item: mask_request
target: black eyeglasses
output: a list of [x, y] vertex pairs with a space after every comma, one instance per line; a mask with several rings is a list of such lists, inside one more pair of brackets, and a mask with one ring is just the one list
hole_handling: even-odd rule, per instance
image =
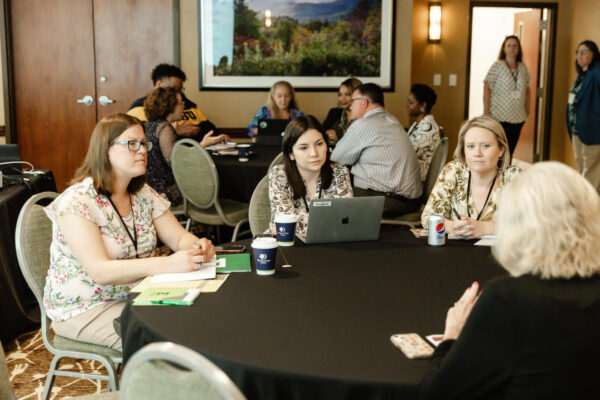
[[135, 152], [139, 151], [140, 148], [143, 144], [149, 152], [152, 148], [152, 142], [144, 141], [143, 142], [138, 140], [132, 139], [133, 140], [122, 141], [118, 141], [111, 143], [114, 144], [126, 144], [128, 148], [129, 151], [135, 151]]

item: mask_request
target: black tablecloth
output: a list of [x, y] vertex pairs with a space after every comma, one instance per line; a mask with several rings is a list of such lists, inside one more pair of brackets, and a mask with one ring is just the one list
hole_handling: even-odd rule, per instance
[[395, 333], [418, 333], [422, 336], [443, 332], [446, 311], [474, 280], [484, 283], [494, 277], [506, 274], [493, 260], [489, 248], [473, 246], [473, 242], [449, 241], [445, 247], [428, 247], [426, 238], [416, 239], [407, 229], [397, 228], [383, 233], [380, 241], [307, 246], [298, 243], [293, 247], [283, 249], [286, 259], [294, 267], [284, 269], [279, 266], [286, 263], [279, 253], [277, 274], [269, 277], [259, 277], [254, 272], [231, 275], [217, 293], [203, 293], [192, 307], [132, 307], [128, 304], [122, 316], [125, 361], [140, 347], [150, 342], [165, 340], [172, 341], [199, 351], [221, 367], [250, 399], [356, 399], [413, 398], [426, 368], [426, 361], [408, 359], [390, 343], [390, 336]]
[[245, 162], [240, 162], [237, 157], [212, 155], [213, 160], [216, 166], [219, 175], [220, 189], [220, 197], [230, 199], [236, 200], [248, 203], [255, 188], [263, 177], [267, 174], [268, 168], [273, 159], [281, 152], [281, 146], [255, 146], [255, 154], [250, 155], [249, 161]]
[[20, 185], [7, 187], [0, 190], [0, 338], [9, 339], [39, 324], [39, 308], [34, 296], [28, 287], [21, 273], [16, 255], [14, 236], [17, 219], [23, 204], [34, 194], [45, 191], [57, 191], [52, 171], [45, 171], [44, 175], [38, 175], [28, 176], [29, 180]]

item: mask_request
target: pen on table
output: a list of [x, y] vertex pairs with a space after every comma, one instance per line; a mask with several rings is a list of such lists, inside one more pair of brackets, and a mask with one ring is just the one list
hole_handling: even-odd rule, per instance
[[457, 211], [456, 210], [452, 205], [451, 207], [452, 213], [454, 213], [454, 214], [458, 220], [461, 220], [461, 218]]
[[185, 302], [168, 300], [155, 300], [151, 301], [151, 304], [162, 305], [181, 305], [186, 306], [191, 305]]

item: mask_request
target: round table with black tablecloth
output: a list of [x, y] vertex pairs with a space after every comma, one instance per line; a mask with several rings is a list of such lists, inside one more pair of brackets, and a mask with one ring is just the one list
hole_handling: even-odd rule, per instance
[[267, 174], [269, 165], [272, 161], [281, 151], [281, 146], [257, 146], [255, 148], [254, 154], [250, 155], [249, 161], [245, 162], [240, 162], [237, 156], [225, 156], [213, 155], [212, 157], [217, 169], [219, 175], [220, 189], [220, 197], [248, 203], [255, 188], [263, 177]]
[[[217, 293], [202, 293], [191, 307], [132, 307], [130, 303], [125, 308], [122, 319], [125, 361], [144, 344], [155, 341], [172, 341], [196, 350], [206, 356], [226, 372], [249, 399], [399, 399], [415, 397], [417, 387], [427, 367], [425, 360], [409, 360], [389, 342], [393, 333], [418, 333], [422, 336], [443, 332], [446, 311], [473, 281], [485, 282], [506, 273], [493, 260], [489, 247], [473, 247], [473, 241], [449, 241], [444, 247], [429, 247], [426, 238], [415, 239], [407, 229], [395, 227], [384, 231], [379, 241], [316, 245], [304, 245], [297, 241], [295, 247], [281, 248], [287, 261], [279, 253], [277, 274], [269, 277], [259, 277], [254, 272], [231, 275]], [[287, 262], [292, 268], [281, 268]]]

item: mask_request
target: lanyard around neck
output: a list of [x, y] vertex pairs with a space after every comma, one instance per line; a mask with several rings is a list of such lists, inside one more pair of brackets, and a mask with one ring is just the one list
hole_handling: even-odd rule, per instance
[[137, 249], [138, 245], [137, 240], [137, 233], [135, 227], [135, 216], [132, 202], [130, 194], [129, 199], [131, 207], [131, 211], [133, 223], [133, 235], [132, 235], [120, 214], [117, 209], [110, 196], [107, 196], [109, 201], [113, 208], [116, 214], [119, 218], [134, 246], [135, 254], [135, 258], [139, 258]]
[[[483, 205], [480, 211], [477, 216], [477, 218], [478, 222], [487, 204], [497, 178], [497, 173], [493, 180], [489, 189], [487, 196]], [[468, 217], [470, 218], [469, 201], [470, 190], [471, 184], [471, 173], [469, 170], [469, 176], [467, 190], [466, 204], [467, 212]]]
[[[306, 196], [303, 196], [303, 199], [307, 213], [309, 212], [309, 208], [308, 204], [306, 200]], [[319, 192], [318, 197], [317, 197], [312, 200], [316, 199], [320, 199], [322, 194], [322, 186], [319, 188]]]

